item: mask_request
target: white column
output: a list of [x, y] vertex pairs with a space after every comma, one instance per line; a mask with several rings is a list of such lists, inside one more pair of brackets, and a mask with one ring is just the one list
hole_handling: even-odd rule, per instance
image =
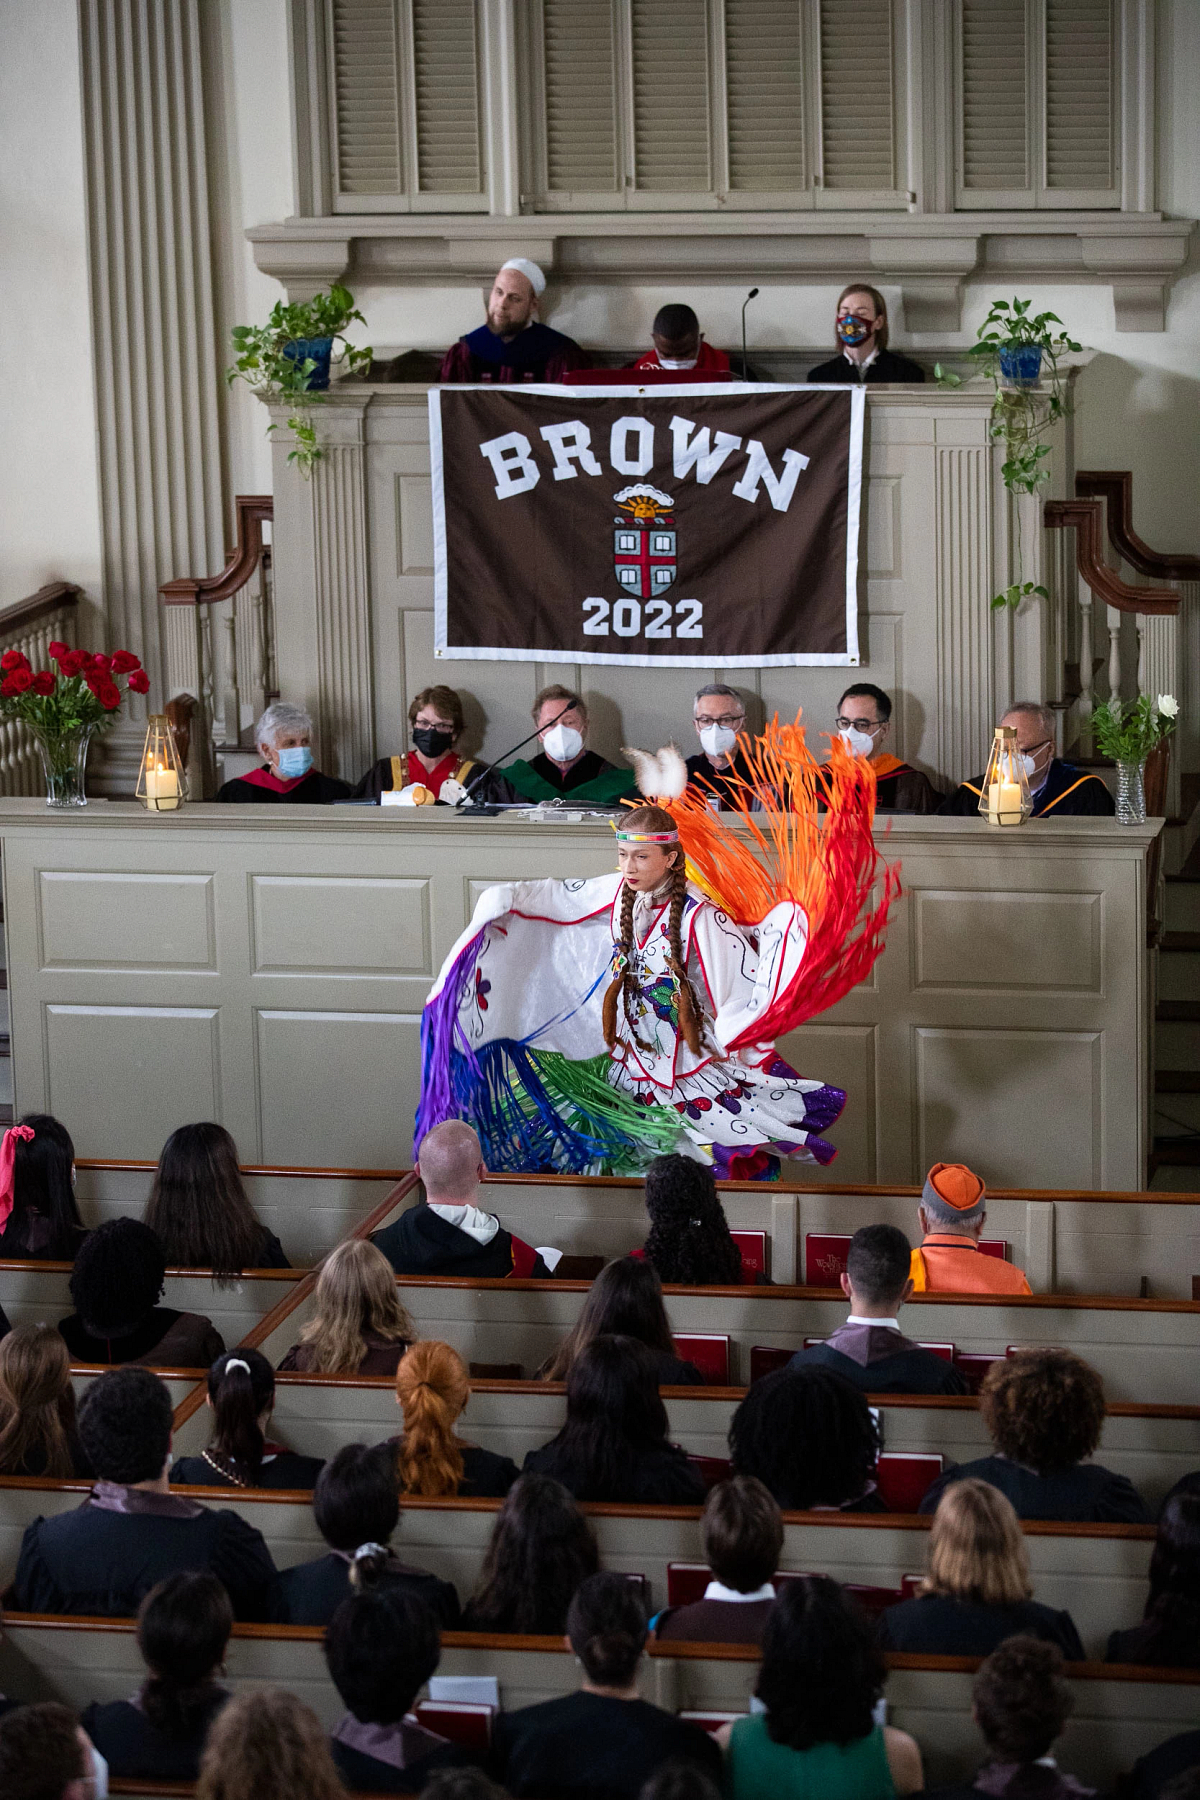
[[[995, 705], [990, 597], [996, 591], [992, 523], [992, 451], [984, 441], [935, 449], [934, 505], [937, 635], [937, 766], [942, 770], [970, 772], [981, 767], [994, 723]], [[965, 428], [983, 438], [987, 421], [971, 421]]]

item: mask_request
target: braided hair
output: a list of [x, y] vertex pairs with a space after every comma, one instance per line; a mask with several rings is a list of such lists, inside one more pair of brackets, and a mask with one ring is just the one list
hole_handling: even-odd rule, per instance
[[[701, 1054], [703, 1009], [687, 975], [681, 933], [682, 918], [687, 897], [686, 859], [681, 846], [667, 852], [673, 859], [669, 872], [670, 904], [667, 929], [669, 949], [668, 964], [677, 984], [679, 1030], [693, 1055]], [[606, 1044], [611, 1051], [616, 1045], [618, 1004], [623, 995], [625, 1016], [637, 1045], [648, 1050], [638, 1035], [634, 1012], [639, 990], [633, 964], [633, 917], [637, 892], [625, 882], [622, 889], [619, 934], [614, 953], [614, 975], [603, 1001], [603, 1027]], [[650, 804], [632, 809], [620, 820], [623, 828], [650, 833], [672, 832], [677, 828], [674, 818], [664, 809]]]

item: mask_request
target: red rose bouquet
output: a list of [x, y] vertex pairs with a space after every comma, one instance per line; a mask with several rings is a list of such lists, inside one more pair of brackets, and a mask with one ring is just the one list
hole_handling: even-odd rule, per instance
[[79, 650], [55, 640], [49, 647], [49, 656], [58, 669], [34, 671], [26, 654], [13, 648], [0, 656], [0, 718], [17, 719], [29, 729], [39, 748], [47, 780], [49, 805], [85, 805], [83, 781], [87, 750], [92, 734], [114, 724], [124, 694], [116, 678], [126, 676], [126, 690], [145, 695], [150, 681], [135, 654], [121, 649], [110, 655]]

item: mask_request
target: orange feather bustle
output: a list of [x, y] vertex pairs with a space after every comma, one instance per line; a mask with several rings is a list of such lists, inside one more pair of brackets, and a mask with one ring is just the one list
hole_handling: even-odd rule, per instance
[[[755, 1042], [774, 1038], [830, 1008], [867, 976], [883, 949], [890, 908], [901, 892], [899, 866], [887, 867], [873, 838], [876, 778], [867, 761], [852, 754], [839, 736], [832, 739], [829, 760], [820, 765], [808, 748], [799, 710], [794, 723], [781, 725], [777, 715], [759, 740], [740, 739], [739, 751], [750, 772], [749, 779], [733, 778], [738, 794], [731, 804], [744, 830], [714, 814], [694, 788], [664, 803], [678, 824], [691, 879], [737, 923], [753, 927], [779, 902], [794, 901], [806, 915], [809, 935], [798, 978], [752, 1027]], [[765, 810], [750, 811], [756, 799]]]

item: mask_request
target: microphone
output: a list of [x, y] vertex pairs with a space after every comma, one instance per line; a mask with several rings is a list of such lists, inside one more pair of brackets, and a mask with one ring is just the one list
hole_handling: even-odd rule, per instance
[[743, 354], [743, 363], [742, 376], [744, 382], [748, 379], [747, 369], [746, 310], [748, 305], [759, 293], [760, 289], [756, 286], [751, 289], [747, 295], [741, 309], [742, 348]]
[[540, 735], [543, 730], [548, 731], [564, 717], [566, 713], [578, 707], [580, 698], [574, 696], [565, 704], [559, 714], [554, 717], [546, 727], [537, 727], [524, 739], [504, 753], [497, 763], [481, 770], [467, 785], [462, 799], [458, 804], [459, 809], [465, 807], [474, 788], [503, 761]]

